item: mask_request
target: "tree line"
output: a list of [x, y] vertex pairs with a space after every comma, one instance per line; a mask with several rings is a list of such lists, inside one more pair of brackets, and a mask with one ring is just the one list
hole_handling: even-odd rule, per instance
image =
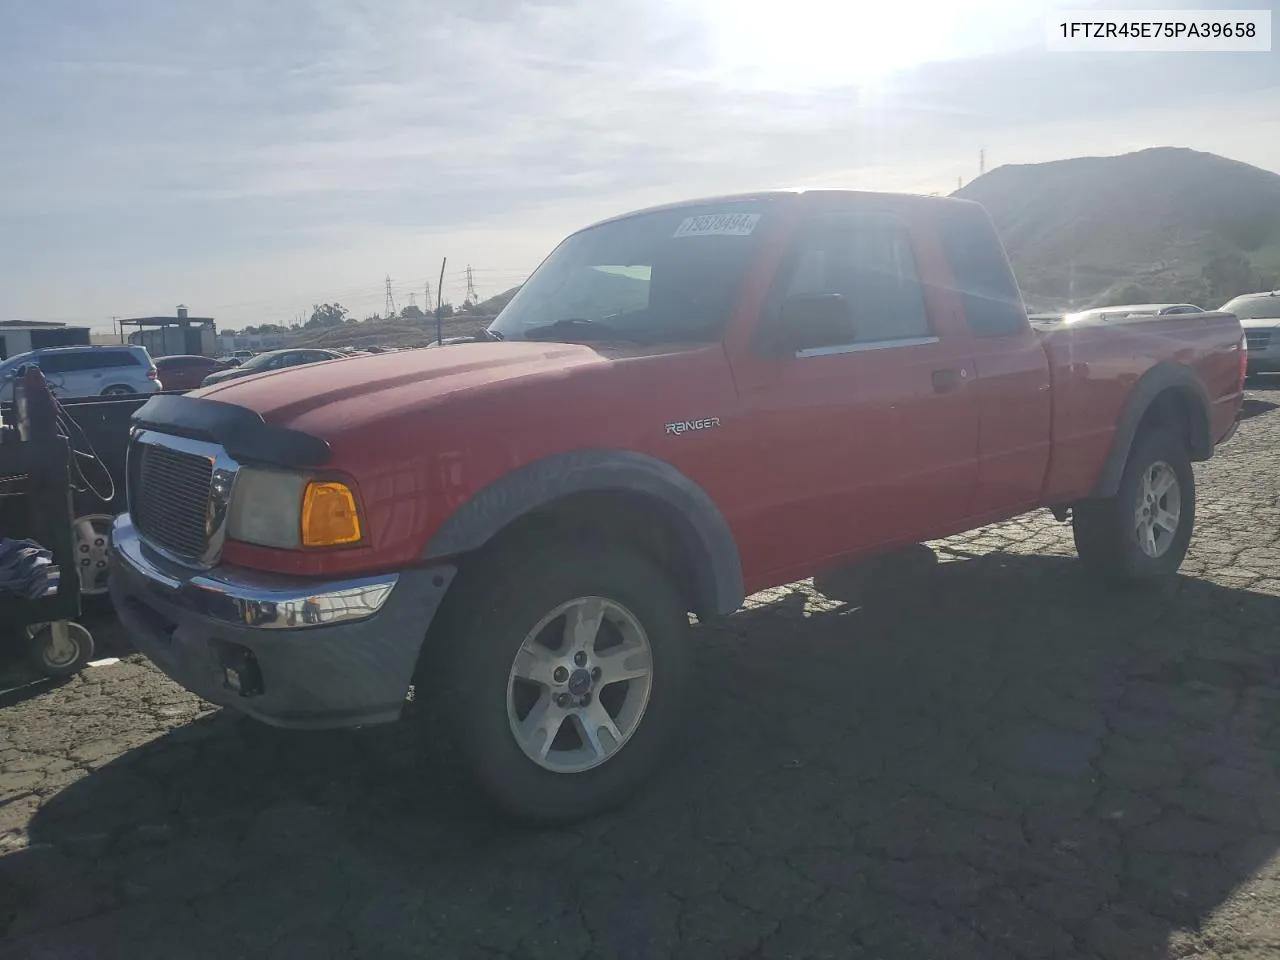
[[[239, 330], [225, 329], [221, 332], [227, 335], [267, 335], [331, 329], [337, 327], [395, 318], [413, 321], [422, 321], [435, 316], [435, 312], [427, 313], [415, 304], [406, 306], [390, 318], [377, 313], [366, 316], [363, 320], [356, 318], [348, 309], [337, 302], [314, 305], [309, 319], [303, 323], [286, 325], [268, 323], [246, 326]], [[458, 313], [471, 314], [476, 312], [479, 305], [467, 302], [457, 311], [451, 303], [445, 301], [439, 308], [440, 315], [446, 319]]]

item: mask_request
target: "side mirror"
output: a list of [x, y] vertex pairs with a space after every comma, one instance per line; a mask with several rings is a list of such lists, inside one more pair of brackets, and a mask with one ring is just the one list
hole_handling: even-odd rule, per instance
[[782, 303], [774, 342], [781, 352], [792, 354], [805, 350], [849, 344], [855, 340], [855, 327], [848, 302], [843, 295], [836, 293], [824, 294], [800, 294], [787, 297]]

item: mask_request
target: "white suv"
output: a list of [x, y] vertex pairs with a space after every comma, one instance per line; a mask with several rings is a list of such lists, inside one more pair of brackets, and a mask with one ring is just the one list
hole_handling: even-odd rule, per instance
[[0, 401], [12, 402], [14, 380], [30, 366], [38, 367], [57, 397], [70, 398], [154, 393], [162, 389], [155, 365], [145, 347], [132, 345], [114, 346], [82, 346], [41, 348], [11, 357], [0, 364]]

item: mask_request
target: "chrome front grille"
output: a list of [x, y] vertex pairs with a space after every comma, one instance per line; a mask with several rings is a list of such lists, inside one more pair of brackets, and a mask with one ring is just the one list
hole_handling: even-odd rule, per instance
[[1272, 336], [1272, 332], [1268, 330], [1263, 330], [1259, 331], [1245, 331], [1247, 350], [1265, 350], [1270, 344]]
[[203, 558], [209, 548], [211, 484], [214, 466], [213, 458], [152, 443], [138, 444], [134, 451], [139, 459], [133, 479], [137, 485], [130, 496], [133, 519], [140, 533], [155, 544], [180, 556], [193, 559]]

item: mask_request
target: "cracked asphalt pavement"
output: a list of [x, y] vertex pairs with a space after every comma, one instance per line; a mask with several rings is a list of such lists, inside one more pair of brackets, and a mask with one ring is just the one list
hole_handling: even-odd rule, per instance
[[279, 732], [212, 710], [132, 654], [110, 619], [94, 620], [95, 633], [123, 658], [59, 686], [32, 684], [4, 693], [0, 719], [0, 958], [572, 958], [1014, 958], [1275, 957], [1280, 955], [1280, 446], [1280, 392], [1252, 391], [1240, 433], [1212, 462], [1199, 466], [1198, 530], [1178, 584], [1144, 596], [1116, 595], [1087, 585], [1074, 562], [1069, 528], [1042, 513], [939, 543], [910, 562], [767, 592], [718, 627], [697, 629], [702, 698], [679, 748], [648, 788], [623, 810], [567, 830], [518, 830], [479, 811], [453, 768], [430, 750], [428, 732], [410, 725], [332, 733]]

